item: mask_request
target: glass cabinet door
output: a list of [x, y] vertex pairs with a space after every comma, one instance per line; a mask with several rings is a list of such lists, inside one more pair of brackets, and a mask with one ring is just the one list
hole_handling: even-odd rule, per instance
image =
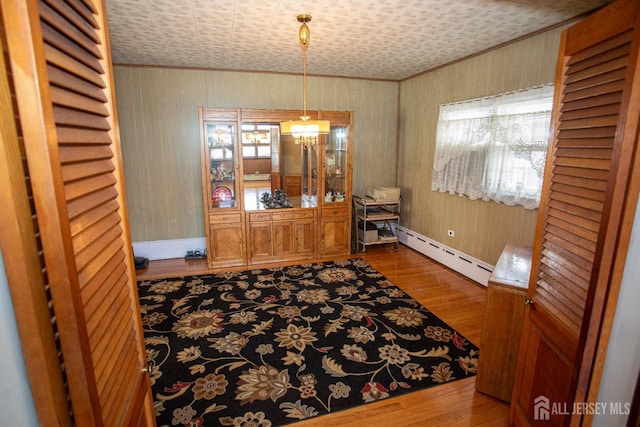
[[238, 186], [236, 174], [236, 164], [237, 162], [235, 126], [231, 124], [207, 123], [204, 124], [208, 146], [209, 156], [210, 182], [210, 198], [209, 203], [212, 208], [237, 208]]
[[330, 133], [326, 135], [325, 144], [324, 167], [324, 193], [323, 197], [325, 203], [340, 202], [344, 202], [345, 198], [347, 171], [347, 127], [331, 127]]

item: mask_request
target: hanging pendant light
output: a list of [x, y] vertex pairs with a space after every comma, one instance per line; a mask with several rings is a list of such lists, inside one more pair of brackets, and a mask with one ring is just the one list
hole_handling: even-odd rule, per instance
[[310, 40], [310, 32], [307, 23], [311, 21], [311, 15], [302, 14], [297, 16], [298, 22], [302, 23], [299, 32], [299, 41], [303, 54], [303, 114], [299, 120], [286, 121], [281, 123], [281, 135], [293, 135], [296, 145], [301, 143], [305, 145], [316, 144], [318, 135], [330, 133], [330, 122], [326, 120], [313, 120], [307, 115], [306, 108], [306, 52], [308, 48]]

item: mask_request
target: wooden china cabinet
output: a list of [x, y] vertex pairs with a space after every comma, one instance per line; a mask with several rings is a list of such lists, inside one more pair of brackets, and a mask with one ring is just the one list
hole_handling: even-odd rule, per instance
[[[201, 107], [199, 111], [202, 158], [202, 186], [208, 261], [211, 268], [260, 264], [277, 261], [304, 260], [349, 255], [350, 249], [353, 135], [353, 112], [306, 112], [311, 117], [331, 121], [331, 132], [326, 135], [319, 135], [315, 143], [295, 144], [293, 137], [280, 134], [279, 124], [284, 121], [298, 118], [303, 112], [294, 110], [221, 109]], [[260, 159], [271, 165], [271, 170], [259, 175], [268, 177], [266, 181], [254, 181], [254, 172], [243, 167], [244, 161], [251, 157]], [[290, 182], [296, 182], [296, 191], [287, 196], [287, 206], [265, 204], [263, 197], [274, 196], [276, 189], [291, 188]], [[255, 141], [255, 148], [246, 141]]]
[[241, 184], [242, 169], [238, 157], [238, 131], [239, 111], [235, 109], [220, 109], [216, 110], [200, 109], [199, 114], [202, 151], [202, 170], [203, 202], [205, 210], [205, 226], [208, 260], [210, 266], [222, 267], [246, 264], [246, 252], [244, 246], [244, 213], [242, 209]]

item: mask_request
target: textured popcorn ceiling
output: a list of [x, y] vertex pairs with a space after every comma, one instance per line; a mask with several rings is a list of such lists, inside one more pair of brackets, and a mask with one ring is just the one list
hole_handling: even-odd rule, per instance
[[307, 74], [400, 80], [568, 20], [606, 4], [609, 0], [300, 0], [106, 0], [113, 60], [114, 64], [126, 64], [205, 68], [223, 70], [268, 71], [300, 74], [302, 70], [302, 54], [298, 44], [298, 14], [311, 14], [311, 41], [307, 57]]

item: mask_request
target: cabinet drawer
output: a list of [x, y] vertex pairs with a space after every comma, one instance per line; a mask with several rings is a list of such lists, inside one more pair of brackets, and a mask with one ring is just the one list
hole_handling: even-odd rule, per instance
[[295, 213], [295, 218], [298, 219], [307, 219], [314, 218], [314, 211], [312, 210], [305, 210], [303, 211], [299, 211]]
[[229, 223], [233, 222], [237, 223], [241, 222], [241, 214], [239, 213], [229, 213], [227, 214], [221, 214], [211, 215], [209, 216], [209, 220], [211, 224], [220, 223]]
[[250, 221], [251, 222], [270, 221], [271, 219], [271, 213], [251, 213], [250, 215], [249, 213]]
[[327, 209], [322, 209], [322, 213], [321, 213], [323, 217], [332, 217], [343, 216], [347, 216], [347, 212], [346, 208], [331, 208]]
[[295, 217], [295, 212], [275, 212], [271, 215], [274, 221], [279, 220], [287, 220], [294, 219]]

